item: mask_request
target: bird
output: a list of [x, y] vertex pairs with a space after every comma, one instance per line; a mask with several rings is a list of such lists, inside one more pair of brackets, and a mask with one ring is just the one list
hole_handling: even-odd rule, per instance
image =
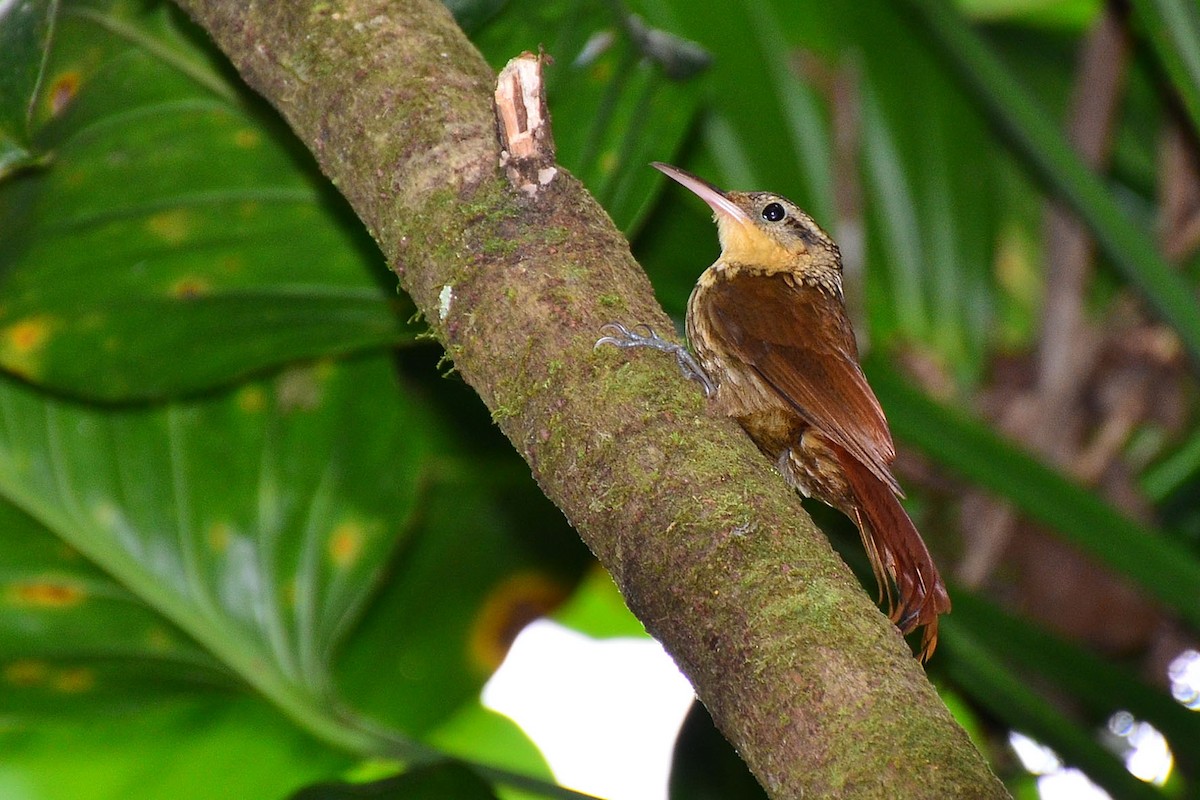
[[595, 346], [648, 347], [673, 354], [684, 375], [700, 383], [713, 411], [736, 420], [792, 487], [841, 511], [856, 524], [891, 621], [905, 634], [923, 628], [918, 657], [924, 663], [936, 649], [939, 617], [952, 609], [948, 591], [921, 536], [900, 502], [903, 492], [891, 469], [896, 452], [886, 417], [861, 368], [855, 336], [845, 309], [840, 249], [807, 213], [785, 198], [770, 192], [725, 191], [677, 167], [654, 161], [653, 166], [704, 200], [712, 209], [722, 251], [718, 259], [701, 274], [688, 300], [685, 331], [692, 350], [662, 338], [647, 325], [606, 324]]

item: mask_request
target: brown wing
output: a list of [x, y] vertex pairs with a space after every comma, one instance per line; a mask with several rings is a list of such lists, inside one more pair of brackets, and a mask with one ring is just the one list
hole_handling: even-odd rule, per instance
[[856, 343], [840, 299], [821, 289], [795, 284], [780, 274], [754, 276], [742, 272], [728, 281], [719, 277], [706, 291], [696, 313], [705, 315], [717, 350], [726, 352], [755, 371], [776, 393], [809, 423], [851, 454], [897, 494], [902, 493], [888, 466], [896, 455], [885, 416], [858, 363]]

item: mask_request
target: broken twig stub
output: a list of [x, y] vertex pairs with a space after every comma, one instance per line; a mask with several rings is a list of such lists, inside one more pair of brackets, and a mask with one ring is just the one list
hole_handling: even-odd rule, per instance
[[534, 196], [557, 175], [553, 137], [551, 133], [542, 70], [547, 57], [526, 52], [508, 62], [499, 75], [495, 95], [497, 129], [501, 147], [500, 163], [512, 185], [530, 196]]

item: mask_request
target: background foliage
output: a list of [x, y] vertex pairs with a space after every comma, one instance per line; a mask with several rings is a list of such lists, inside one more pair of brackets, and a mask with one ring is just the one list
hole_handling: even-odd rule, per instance
[[[469, 393], [440, 363], [363, 229], [271, 110], [250, 94], [197, 30], [165, 2], [27, 0], [0, 9], [0, 748], [0, 796], [18, 798], [209, 796], [217, 775], [223, 796], [332, 798], [395, 767], [363, 758], [381, 752], [424, 766], [373, 785], [377, 797], [479, 797], [555, 791], [501, 772], [548, 779], [542, 759], [515, 726], [480, 707], [477, 693], [523, 622], [567, 598], [588, 566], [588, 555]], [[1098, 2], [1019, 0], [686, 3], [681, 0], [456, 0], [447, 4], [493, 65], [541, 44], [558, 62], [548, 71], [558, 153], [630, 236], [667, 309], [676, 315], [717, 245], [703, 205], [664, 185], [646, 162], [666, 159], [732, 188], [779, 190], [810, 210], [843, 244], [849, 295], [872, 377], [901, 443], [909, 506], [955, 585], [955, 610], [929, 672], [1015, 792], [1034, 791], [1006, 742], [1013, 728], [1043, 741], [1119, 798], [1195, 793], [1200, 717], [1172, 698], [1166, 665], [1195, 640], [1200, 620], [1200, 441], [1193, 376], [1200, 344], [1196, 303], [1200, 14], [1185, 0], [1141, 0], [1111, 17]], [[754, 795], [698, 711], [679, 743], [673, 789], [677, 797]], [[1131, 777], [1105, 721], [1120, 709], [1154, 725], [1173, 744], [1176, 766], [1165, 790]], [[862, 560], [847, 522], [813, 508], [852, 564]], [[1047, 222], [1048, 195], [1072, 206], [1091, 234]], [[1080, 53], [1091, 45], [1118, 68], [1115, 90]], [[1108, 90], [1114, 114], [1086, 116], [1071, 110]], [[1089, 171], [1068, 141], [1107, 140]], [[626, 619], [590, 619], [596, 633], [627, 629]], [[436, 760], [445, 752], [491, 768], [468, 770]]]

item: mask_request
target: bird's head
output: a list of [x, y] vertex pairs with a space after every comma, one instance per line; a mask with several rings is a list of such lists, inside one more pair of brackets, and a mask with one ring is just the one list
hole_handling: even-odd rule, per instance
[[750, 192], [722, 191], [706, 181], [678, 168], [655, 161], [653, 166], [703, 199], [713, 210], [722, 251], [722, 261], [738, 267], [760, 269], [769, 272], [815, 270], [840, 283], [841, 261], [837, 246], [810, 216], [784, 197], [769, 192]]

